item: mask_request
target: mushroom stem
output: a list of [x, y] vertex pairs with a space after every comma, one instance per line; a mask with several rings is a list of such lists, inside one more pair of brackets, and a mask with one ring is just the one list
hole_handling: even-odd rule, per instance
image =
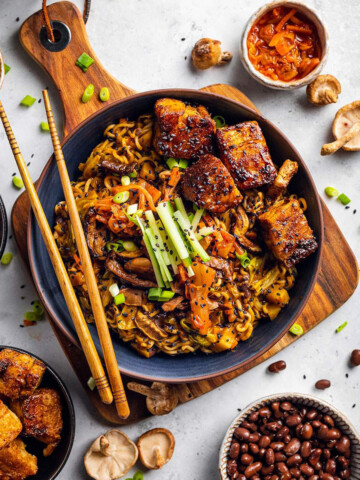
[[222, 65], [227, 63], [230, 62], [233, 56], [229, 51], [226, 51], [222, 52], [220, 59], [218, 63], [218, 65]]
[[100, 438], [100, 449], [101, 453], [105, 456], [110, 456], [109, 452], [108, 451], [109, 446], [109, 442], [103, 434]]
[[332, 89], [328, 88], [326, 88], [323, 93], [324, 98], [328, 104], [337, 102], [338, 96]]
[[160, 449], [159, 447], [155, 447], [154, 449], [155, 457], [155, 465], [159, 468], [160, 468], [165, 464], [165, 460], [163, 456], [162, 457]]
[[351, 140], [356, 134], [360, 132], [360, 122], [356, 122], [342, 137], [332, 143], [324, 144], [321, 149], [321, 155], [323, 156], [333, 154]]
[[164, 395], [160, 392], [145, 385], [134, 382], [129, 382], [127, 385], [128, 389], [145, 396], [150, 397], [156, 399], [164, 398]]

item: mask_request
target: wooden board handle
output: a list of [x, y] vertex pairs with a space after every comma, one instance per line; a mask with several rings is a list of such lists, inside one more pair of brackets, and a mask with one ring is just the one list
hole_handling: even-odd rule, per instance
[[[65, 119], [63, 129], [64, 137], [68, 134], [80, 123], [92, 114], [110, 103], [135, 93], [134, 91], [112, 77], [104, 68], [90, 45], [82, 16], [77, 7], [70, 2], [63, 1], [49, 5], [48, 9], [50, 20], [60, 22], [66, 25], [70, 31], [71, 37], [70, 43], [61, 51], [50, 51], [41, 43], [40, 34], [44, 26], [42, 11], [35, 13], [24, 22], [19, 33], [20, 41], [27, 52], [48, 74], [56, 85], [64, 108]], [[84, 52], [96, 61], [85, 73], [75, 65], [76, 60]], [[85, 104], [81, 102], [81, 97], [88, 84], [94, 84], [95, 92], [91, 100]], [[99, 99], [98, 95], [101, 88], [106, 86], [110, 90], [110, 100], [104, 104]]]

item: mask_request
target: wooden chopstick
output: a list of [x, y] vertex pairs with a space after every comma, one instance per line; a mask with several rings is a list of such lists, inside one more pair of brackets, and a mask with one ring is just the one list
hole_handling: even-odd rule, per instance
[[51, 108], [48, 91], [43, 89], [43, 95], [55, 156], [68, 210], [83, 270], [96, 325], [109, 378], [118, 415], [123, 418], [127, 418], [130, 413], [129, 407], [117, 362], [105, 313], [99, 291], [82, 225], [77, 208], [60, 142]]
[[91, 372], [103, 403], [108, 404], [112, 403], [113, 397], [105, 372], [93, 341], [66, 269], [39, 199], [23, 157], [20, 150], [1, 101], [0, 102], [0, 116], [17, 165], [29, 197], [32, 208], [38, 224], [64, 297]]

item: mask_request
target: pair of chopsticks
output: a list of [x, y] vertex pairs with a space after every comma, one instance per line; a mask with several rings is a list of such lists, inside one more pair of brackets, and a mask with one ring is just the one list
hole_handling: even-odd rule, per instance
[[54, 149], [54, 153], [77, 246], [93, 312], [111, 388], [111, 390], [104, 370], [67, 272], [33, 183], [2, 104], [0, 100], [0, 117], [4, 126], [13, 154], [26, 189], [29, 196], [32, 208], [41, 232], [54, 269], [81, 344], [101, 399], [106, 404], [110, 404], [114, 400], [118, 415], [123, 418], [127, 418], [130, 413], [107, 322], [84, 233], [77, 208], [54, 119], [47, 90], [43, 90], [43, 95], [50, 131]]

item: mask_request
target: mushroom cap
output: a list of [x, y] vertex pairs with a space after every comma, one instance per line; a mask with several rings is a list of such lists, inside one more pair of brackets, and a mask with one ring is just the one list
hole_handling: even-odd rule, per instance
[[192, 60], [195, 67], [202, 70], [207, 69], [219, 63], [221, 59], [222, 53], [220, 45], [222, 45], [220, 41], [207, 38], [202, 38], [195, 43], [192, 52]]
[[[346, 105], [337, 111], [334, 120], [332, 124], [332, 131], [335, 138], [337, 140], [345, 134], [355, 123], [360, 121], [360, 100], [358, 100]], [[350, 141], [345, 144], [342, 148], [347, 151], [356, 151], [360, 150], [360, 133], [357, 133]]]
[[150, 388], [159, 394], [155, 396], [147, 396], [146, 400], [146, 404], [149, 411], [154, 415], [158, 416], [167, 414], [174, 410], [178, 403], [178, 396], [173, 386], [159, 382], [154, 382]]
[[139, 456], [140, 460], [145, 467], [149, 469], [159, 469], [169, 461], [172, 457], [175, 445], [175, 439], [173, 435], [169, 430], [162, 428], [155, 428], [141, 435], [137, 442], [137, 446], [139, 451]]
[[308, 85], [306, 91], [307, 96], [310, 102], [316, 105], [324, 105], [337, 102], [338, 96], [341, 92], [341, 84], [333, 75], [327, 74], [317, 76], [315, 80]]
[[138, 450], [136, 444], [130, 440], [128, 436], [119, 430], [114, 429], [100, 436], [94, 441], [85, 455], [84, 460], [85, 469], [89, 476], [97, 480], [112, 480], [117, 479], [125, 475], [137, 461], [138, 455]]

